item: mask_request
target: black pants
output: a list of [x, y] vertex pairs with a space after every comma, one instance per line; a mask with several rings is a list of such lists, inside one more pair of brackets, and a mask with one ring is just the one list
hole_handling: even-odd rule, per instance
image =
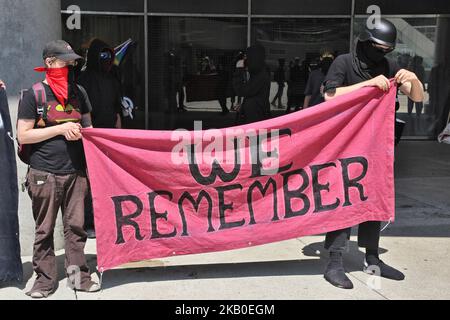
[[223, 112], [227, 112], [230, 110], [227, 107], [227, 97], [225, 96], [219, 96], [219, 99], [218, 100]]
[[[371, 250], [378, 250], [380, 237], [381, 222], [377, 221], [371, 221], [360, 224], [358, 228], [358, 246]], [[332, 251], [338, 251], [342, 252], [346, 250], [347, 244], [351, 234], [351, 228], [348, 228], [327, 233], [325, 243], [325, 249]]]
[[282, 104], [282, 99], [284, 92], [284, 84], [282, 83], [278, 83], [278, 90], [276, 96], [273, 98], [272, 103], [273, 105], [278, 99], [278, 106], [281, 106]]
[[423, 107], [423, 102], [415, 102], [412, 100], [408, 98], [408, 114], [411, 115], [415, 104], [416, 108], [416, 113], [419, 117], [422, 113]]

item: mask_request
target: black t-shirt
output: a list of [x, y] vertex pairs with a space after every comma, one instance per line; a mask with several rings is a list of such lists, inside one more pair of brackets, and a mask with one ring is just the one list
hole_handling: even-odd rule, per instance
[[[352, 64], [352, 54], [344, 54], [337, 57], [332, 64], [325, 79], [325, 83], [333, 83], [336, 87], [340, 87], [353, 85], [368, 80], [366, 79], [356, 73]], [[386, 57], [385, 63], [380, 63], [377, 69], [371, 71], [372, 78], [382, 74], [388, 78], [388, 79], [393, 78], [400, 69], [398, 65], [395, 61], [391, 59]]]
[[314, 106], [324, 102], [324, 99], [322, 95], [321, 88], [322, 85], [325, 78], [325, 76], [321, 69], [317, 69], [317, 70], [312, 71], [309, 77], [305, 91], [305, 95], [307, 96], [311, 96], [309, 106]]
[[[65, 107], [61, 106], [57, 101], [55, 96], [48, 84], [44, 84], [47, 100], [46, 121], [39, 121], [41, 117], [38, 113], [36, 100], [32, 89], [28, 90], [24, 95], [18, 109], [18, 119], [27, 120], [35, 120], [35, 127], [36, 129], [58, 125], [67, 122], [81, 123], [81, 116], [91, 111], [91, 105], [87, 96], [84, 90], [77, 90], [77, 94], [72, 96]], [[85, 170], [86, 165], [82, 141], [67, 141], [64, 136], [60, 135], [42, 142], [32, 145], [30, 162], [30, 166], [34, 169], [57, 174], [70, 174], [81, 170]]]

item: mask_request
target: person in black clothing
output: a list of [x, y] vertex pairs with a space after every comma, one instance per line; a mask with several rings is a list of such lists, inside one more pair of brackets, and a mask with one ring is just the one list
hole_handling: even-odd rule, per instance
[[78, 81], [86, 90], [91, 101], [92, 107], [92, 120], [94, 128], [121, 128], [121, 119], [120, 115], [121, 111], [121, 85], [119, 80], [114, 71], [113, 65], [115, 57], [114, 50], [106, 43], [98, 39], [94, 39], [91, 44], [88, 51], [86, 70], [81, 73]]
[[[368, 26], [359, 37], [355, 49], [352, 53], [339, 56], [333, 63], [326, 77], [324, 84], [325, 99], [329, 100], [341, 95], [352, 92], [360, 88], [368, 86], [375, 86], [386, 92], [390, 89], [390, 78], [394, 78], [401, 91], [415, 102], [423, 101], [424, 95], [423, 86], [415, 74], [404, 69], [400, 69], [395, 61], [384, 56], [395, 49], [397, 33], [395, 26], [384, 18], [374, 27], [369, 30]], [[366, 256], [364, 266], [364, 271], [372, 274], [371, 270], [378, 270], [377, 275], [394, 280], [404, 280], [404, 274], [394, 268], [389, 266], [379, 259], [379, 245], [381, 221], [371, 221], [359, 224], [358, 237], [358, 246], [366, 248]], [[330, 260], [324, 275], [325, 279], [338, 288], [352, 289], [353, 285], [349, 278], [345, 275], [342, 254], [346, 247], [351, 233], [351, 228], [334, 231], [327, 234], [324, 247], [330, 251]]]
[[[172, 113], [176, 110], [179, 112], [187, 112], [186, 106], [184, 104], [185, 96], [184, 92], [184, 88], [185, 76], [183, 70], [183, 64], [181, 56], [179, 52], [173, 47], [166, 53], [166, 62], [165, 85], [169, 108], [169, 112]], [[178, 101], [176, 100], [178, 95]]]
[[227, 107], [227, 94], [230, 75], [229, 70], [229, 68], [227, 68], [227, 57], [224, 55], [219, 58], [219, 62], [218, 64], [217, 71], [219, 78], [217, 88], [217, 95], [219, 103], [222, 109], [222, 115], [225, 115], [229, 113], [229, 109]]
[[[231, 79], [230, 84], [231, 82], [230, 88], [231, 86], [231, 106], [230, 110], [235, 111], [240, 108], [242, 101], [242, 97], [238, 96], [237, 99], [237, 104], [236, 101], [236, 94], [234, 91], [232, 77], [230, 77]], [[229, 74], [233, 75], [235, 73], [237, 64], [240, 60], [244, 60], [246, 58], [244, 53], [240, 50], [239, 52], [233, 60], [231, 68], [231, 73]]]
[[311, 72], [306, 86], [305, 92], [304, 109], [313, 106], [317, 105], [325, 101], [323, 95], [323, 82], [335, 57], [329, 52], [324, 52], [320, 58], [319, 68]]
[[303, 61], [300, 65], [300, 58], [296, 57], [293, 67], [290, 70], [290, 75], [291, 97], [290, 102], [287, 107], [286, 113], [291, 113], [291, 108], [295, 108], [295, 112], [296, 111], [303, 109], [305, 94], [304, 94], [308, 77], [308, 73], [306, 61]]
[[[115, 128], [120, 129], [122, 125], [120, 113], [122, 108], [121, 84], [113, 66], [115, 55], [114, 50], [106, 43], [98, 39], [94, 39], [91, 43], [87, 55], [87, 68], [79, 75], [78, 83], [84, 87], [88, 94], [92, 105], [92, 122], [94, 128]], [[85, 201], [85, 228], [88, 234], [88, 238], [92, 239], [96, 237], [95, 233], [94, 218], [90, 191]]]
[[285, 71], [285, 59], [279, 59], [278, 62], [279, 62], [279, 66], [274, 75], [274, 79], [278, 86], [278, 90], [276, 95], [273, 99], [272, 103], [271, 103], [275, 108], [275, 103], [278, 99], [278, 108], [282, 109], [283, 108], [282, 103], [282, 98], [284, 93], [284, 89], [286, 80]]
[[[233, 85], [237, 95], [245, 98], [239, 112], [240, 116], [239, 123], [246, 124], [261, 121], [267, 119], [270, 115], [270, 91], [271, 81], [270, 72], [267, 67], [265, 62], [266, 56], [265, 48], [259, 45], [248, 47], [247, 51], [246, 60], [241, 60], [237, 63], [237, 67], [233, 79]], [[247, 66], [249, 77], [247, 77], [247, 72], [245, 66]]]

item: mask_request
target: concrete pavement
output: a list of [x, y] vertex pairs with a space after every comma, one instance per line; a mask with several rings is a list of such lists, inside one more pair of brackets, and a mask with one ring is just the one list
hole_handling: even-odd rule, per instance
[[[346, 268], [355, 286], [353, 290], [338, 289], [328, 284], [323, 278], [322, 273], [326, 265], [327, 254], [323, 247], [323, 236], [312, 236], [258, 247], [226, 252], [167, 258], [133, 264], [103, 274], [103, 291], [95, 294], [78, 293], [78, 300], [141, 299], [195, 300], [216, 299], [220, 300], [299, 299], [373, 299], [377, 300], [392, 299], [450, 299], [450, 200], [448, 188], [450, 184], [450, 147], [432, 142], [402, 142], [397, 155], [396, 179], [397, 199], [397, 221], [385, 229], [381, 242], [381, 259], [405, 272], [406, 280], [399, 282], [371, 277], [361, 272], [365, 253], [356, 247], [356, 237], [352, 236], [349, 253], [345, 254]], [[23, 293], [32, 286], [33, 278], [30, 257], [23, 256], [26, 283], [21, 287], [0, 288], [0, 299], [29, 299]], [[60, 278], [60, 288], [50, 299], [59, 300], [74, 300], [76, 295], [66, 287], [63, 268], [64, 252], [58, 251]], [[95, 240], [89, 240], [86, 251], [91, 268], [95, 271]]]

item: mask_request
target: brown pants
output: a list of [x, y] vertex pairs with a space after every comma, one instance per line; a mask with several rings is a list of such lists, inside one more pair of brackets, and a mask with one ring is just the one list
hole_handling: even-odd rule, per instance
[[69, 284], [79, 290], [89, 289], [92, 284], [89, 269], [86, 262], [84, 251], [87, 235], [84, 229], [84, 199], [87, 193], [87, 178], [84, 172], [66, 175], [57, 175], [42, 171], [30, 169], [27, 178], [28, 193], [32, 201], [33, 214], [36, 224], [36, 230], [33, 254], [33, 269], [38, 276], [30, 293], [38, 291], [48, 294], [53, 293], [56, 289], [58, 284], [57, 267], [54, 250], [54, 230], [58, 212], [61, 207], [64, 228], [65, 250], [65, 263], [66, 273], [70, 278]]

